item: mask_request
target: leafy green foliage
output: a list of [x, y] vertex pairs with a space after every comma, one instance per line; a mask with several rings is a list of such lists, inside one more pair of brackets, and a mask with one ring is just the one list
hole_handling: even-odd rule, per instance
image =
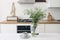
[[43, 18], [45, 17], [45, 15], [43, 11], [39, 8], [35, 8], [34, 10], [32, 9], [27, 9], [26, 12], [27, 15], [30, 15], [30, 18], [32, 18], [33, 28], [34, 28], [33, 33], [33, 35], [35, 35], [35, 31], [37, 26], [38, 21]]
[[35, 8], [34, 10], [32, 9], [27, 9], [26, 12], [28, 16], [29, 14], [31, 19], [32, 17], [32, 22], [35, 23], [37, 23], [39, 19], [42, 19], [45, 15], [43, 11], [39, 8]]

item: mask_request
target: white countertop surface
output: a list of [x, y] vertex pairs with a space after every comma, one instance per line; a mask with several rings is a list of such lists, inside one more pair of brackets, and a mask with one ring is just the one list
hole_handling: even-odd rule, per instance
[[58, 33], [41, 33], [35, 37], [32, 37], [29, 33], [30, 37], [31, 38], [26, 39], [23, 39], [19, 36], [22, 34], [13, 34], [3, 33], [5, 34], [0, 33], [0, 40], [60, 40], [60, 34]]

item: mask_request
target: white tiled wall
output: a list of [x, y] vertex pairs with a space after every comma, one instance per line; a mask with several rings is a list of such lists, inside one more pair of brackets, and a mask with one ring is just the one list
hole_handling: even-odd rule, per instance
[[[15, 4], [16, 10], [16, 15], [20, 18], [29, 18], [29, 16], [25, 15], [24, 16], [25, 10], [26, 9], [28, 9], [36, 7], [40, 7], [44, 10], [45, 10], [46, 13], [46, 10], [49, 10], [48, 7], [50, 4], [48, 4], [48, 1], [44, 3], [44, 2], [32, 4], [20, 4], [19, 5], [18, 0], [13, 0]], [[6, 17], [10, 15], [11, 9], [11, 2], [12, 4], [11, 0], [0, 0], [0, 20], [3, 21], [1, 20], [6, 20]], [[60, 8], [51, 8], [50, 11], [51, 11], [53, 15], [52, 16], [56, 19], [60, 19]]]
[[56, 20], [60, 20], [60, 7], [53, 7], [55, 8], [52, 7], [48, 9], [51, 13], [54, 19]]
[[[46, 10], [48, 6], [47, 2], [43, 3], [41, 1], [41, 3], [29, 4], [20, 4], [19, 5], [18, 0], [14, 0], [15, 5], [16, 9], [16, 15], [20, 17], [18, 18], [28, 18], [28, 16], [26, 15], [24, 15], [24, 10], [27, 9], [33, 8], [36, 7], [40, 7], [44, 10]], [[11, 9], [11, 0], [0, 0], [0, 14], [1, 12], [0, 16], [0, 20], [6, 20], [6, 17], [10, 15]]]
[[[36, 7], [40, 7], [44, 10], [45, 10], [46, 13], [46, 10], [49, 10], [48, 7], [50, 4], [47, 3], [49, 2], [45, 2], [44, 4], [44, 2], [32, 4], [20, 4], [19, 5], [18, 0], [14, 0], [15, 5], [16, 9], [16, 15], [20, 18], [29, 18], [29, 16], [25, 15], [24, 16], [25, 10], [26, 9], [28, 9]], [[12, 4], [11, 0], [0, 0], [0, 20], [3, 21], [1, 20], [6, 20], [6, 17], [9, 16], [10, 16], [11, 8], [11, 2]], [[60, 15], [59, 17], [60, 13], [60, 8], [51, 8], [50, 11], [51, 11], [53, 15], [52, 16], [56, 19], [60, 19]]]

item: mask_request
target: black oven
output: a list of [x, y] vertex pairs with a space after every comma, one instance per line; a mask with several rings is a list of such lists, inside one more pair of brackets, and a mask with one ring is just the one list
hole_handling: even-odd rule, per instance
[[24, 32], [31, 33], [31, 26], [29, 25], [18, 25], [17, 28], [17, 33], [23, 33]]

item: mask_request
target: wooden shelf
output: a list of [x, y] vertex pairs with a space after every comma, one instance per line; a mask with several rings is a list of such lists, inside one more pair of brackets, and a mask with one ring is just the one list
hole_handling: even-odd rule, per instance
[[[23, 22], [11, 21], [3, 21], [1, 22], [0, 23], [1, 24], [33, 24], [30, 22]], [[60, 24], [60, 21], [48, 21], [44, 20], [46, 21], [40, 21], [37, 23], [42, 24]]]
[[60, 21], [40, 21], [39, 24], [60, 24]]

